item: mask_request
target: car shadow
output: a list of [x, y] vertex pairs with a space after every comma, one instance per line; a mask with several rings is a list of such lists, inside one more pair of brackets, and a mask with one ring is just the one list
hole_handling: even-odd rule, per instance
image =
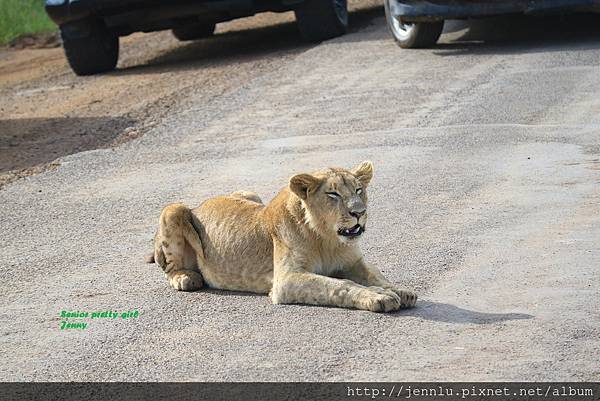
[[23, 169], [50, 162], [60, 157], [84, 151], [113, 145], [123, 133], [125, 129], [134, 125], [135, 120], [125, 117], [106, 116], [108, 117], [67, 117], [45, 118], [11, 119], [0, 120], [0, 173]]
[[564, 15], [536, 16], [510, 15], [464, 21], [447, 21], [445, 27], [441, 42], [431, 49], [435, 55], [444, 56], [478, 55], [495, 54], [514, 54], [544, 52], [556, 52], [568, 49], [587, 50], [598, 49], [600, 45], [600, 26], [597, 14], [568, 14]]
[[[155, 73], [215, 67], [226, 64], [246, 62], [262, 58], [266, 56], [285, 56], [303, 52], [317, 45], [313, 43], [307, 43], [301, 37], [295, 22], [283, 22], [278, 24], [248, 29], [229, 31], [217, 34], [210, 38], [189, 42], [183, 42], [178, 46], [171, 49], [140, 64], [118, 69], [108, 74], [116, 76]], [[371, 24], [372, 20], [382, 16], [384, 9], [380, 6], [360, 9], [350, 12], [349, 17], [350, 33], [356, 32]]]
[[450, 304], [424, 300], [420, 300], [414, 309], [403, 310], [392, 315], [399, 317], [413, 316], [424, 320], [447, 323], [460, 324], [491, 324], [513, 320], [523, 320], [535, 318], [533, 315], [518, 313], [490, 313], [475, 311], [458, 307]]

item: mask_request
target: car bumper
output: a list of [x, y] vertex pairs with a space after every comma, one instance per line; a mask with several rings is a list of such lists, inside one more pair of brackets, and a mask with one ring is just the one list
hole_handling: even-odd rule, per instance
[[[165, 0], [45, 0], [45, 8], [47, 13], [56, 24], [60, 25], [70, 22], [81, 20], [91, 15], [110, 16], [118, 15], [126, 17], [133, 16], [137, 18], [152, 17], [152, 14], [159, 14], [154, 16], [168, 18], [176, 16], [193, 15], [206, 10], [226, 11], [231, 10], [248, 10], [254, 8], [255, 0], [181, 0], [177, 1]], [[282, 0], [282, 3], [294, 3], [294, 0]], [[137, 10], [139, 15], [134, 14]]]
[[84, 18], [90, 14], [92, 9], [91, 1], [87, 0], [45, 0], [45, 8], [48, 15], [55, 23], [59, 25], [66, 22]]
[[565, 10], [579, 10], [600, 9], [600, 0], [515, 0], [511, 1], [497, 0], [432, 0], [428, 1], [420, 0], [389, 0], [391, 13], [395, 16], [407, 21], [421, 21], [447, 19], [456, 19], [516, 13], [532, 13]]

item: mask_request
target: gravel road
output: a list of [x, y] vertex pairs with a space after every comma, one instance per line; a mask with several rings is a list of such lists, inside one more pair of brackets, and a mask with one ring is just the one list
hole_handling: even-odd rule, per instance
[[[349, 380], [600, 380], [600, 321], [600, 31], [593, 20], [576, 17], [558, 21], [500, 19], [471, 25], [449, 24], [439, 46], [430, 50], [403, 51], [392, 42], [379, 7], [354, 11], [354, 30], [348, 35], [313, 47], [302, 43], [285, 15], [273, 25], [259, 18], [228, 26], [214, 39], [184, 45], [173, 42], [167, 32], [130, 38], [122, 66], [116, 73], [84, 79], [70, 76], [58, 49], [46, 50], [48, 68], [34, 73], [14, 61], [16, 56], [0, 56], [0, 70], [12, 67], [13, 74], [1, 77], [2, 133], [19, 133], [22, 126], [46, 127], [54, 143], [83, 130], [90, 141], [72, 140], [72, 147], [56, 147], [59, 157], [51, 169], [6, 184], [0, 191], [2, 261], [0, 265], [0, 379], [52, 381], [208, 380], [270, 381]], [[187, 294], [171, 290], [158, 267], [144, 264], [162, 205], [178, 200], [194, 206], [206, 198], [239, 189], [251, 189], [270, 200], [292, 174], [327, 166], [352, 166], [364, 159], [373, 160], [376, 169], [370, 192], [370, 229], [363, 241], [365, 256], [395, 283], [417, 289], [421, 298], [416, 310], [382, 314], [323, 307], [271, 305], [267, 296], [207, 290]], [[88, 328], [60, 330], [60, 311], [140, 311], [136, 319], [87, 318]], [[26, 168], [55, 160], [51, 153], [39, 154], [34, 145], [29, 155], [2, 165], [3, 170]]]

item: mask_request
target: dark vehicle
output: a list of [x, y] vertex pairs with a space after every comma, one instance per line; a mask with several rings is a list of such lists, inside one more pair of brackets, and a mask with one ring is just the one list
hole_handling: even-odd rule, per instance
[[444, 20], [449, 19], [464, 19], [505, 14], [523, 13], [528, 14], [561, 12], [600, 11], [600, 0], [427, 0], [384, 0], [387, 24], [397, 44], [404, 48], [420, 48], [432, 46], [437, 42], [443, 30]]
[[67, 60], [75, 73], [79, 75], [89, 75], [112, 70], [116, 67], [119, 50], [119, 37], [140, 31], [146, 32], [171, 29], [175, 37], [182, 41], [203, 38], [212, 35], [217, 23], [269, 11], [277, 12], [294, 11], [300, 32], [306, 40], [316, 42], [344, 34], [347, 30], [348, 23], [347, 0], [45, 0], [45, 7], [48, 14], [59, 27]]

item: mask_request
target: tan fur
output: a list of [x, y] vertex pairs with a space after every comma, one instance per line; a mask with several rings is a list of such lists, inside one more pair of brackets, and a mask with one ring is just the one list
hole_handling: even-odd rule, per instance
[[261, 293], [269, 293], [274, 304], [297, 303], [336, 306], [384, 312], [415, 306], [417, 295], [411, 291], [400, 289], [384, 278], [378, 270], [365, 262], [357, 244], [360, 236], [353, 238], [344, 230], [366, 225], [367, 187], [372, 177], [373, 167], [371, 162], [364, 162], [351, 170], [332, 168], [309, 174], [300, 174], [291, 178], [288, 187], [282, 190], [268, 205], [264, 205], [257, 194], [245, 191], [238, 191], [226, 196], [209, 199], [193, 211], [180, 204], [169, 205], [161, 212], [153, 257], [146, 258], [161, 265], [172, 288], [186, 291], [199, 289], [205, 284], [213, 288]]

